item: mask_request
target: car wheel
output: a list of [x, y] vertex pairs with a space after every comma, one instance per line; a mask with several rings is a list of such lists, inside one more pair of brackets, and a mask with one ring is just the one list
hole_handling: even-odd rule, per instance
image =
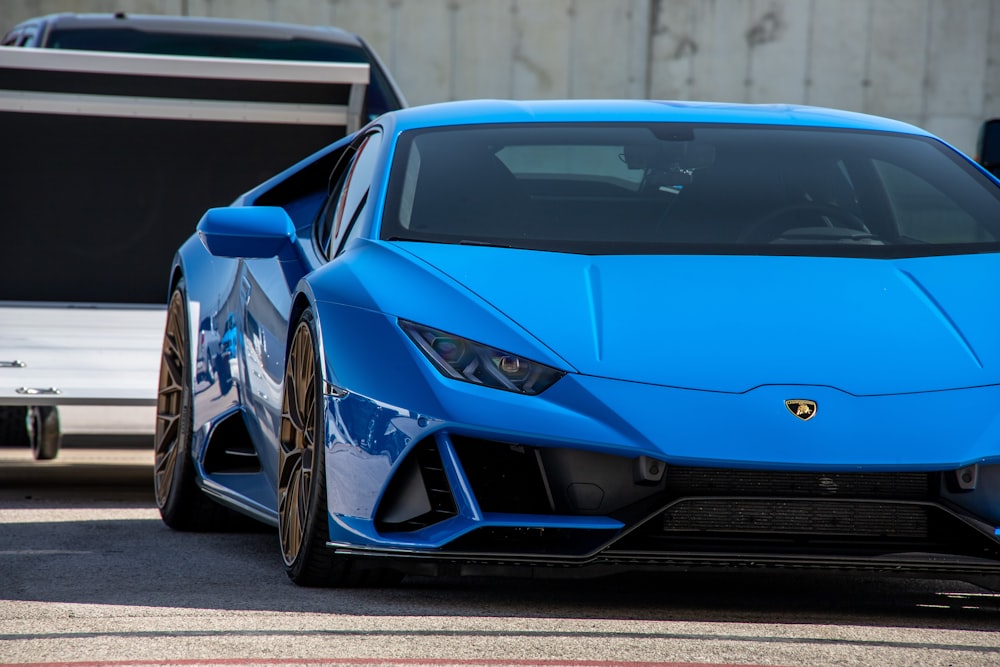
[[25, 447], [30, 444], [27, 423], [27, 408], [22, 406], [0, 406], [0, 446]]
[[26, 421], [29, 440], [34, 460], [51, 460], [57, 458], [61, 445], [61, 435], [58, 411], [55, 406], [33, 406], [28, 408]]
[[163, 521], [172, 528], [179, 530], [219, 530], [225, 527], [226, 518], [232, 513], [203, 495], [196, 485], [194, 464], [191, 457], [192, 425], [192, 400], [190, 355], [184, 286], [182, 281], [172, 293], [168, 308], [162, 351], [157, 400], [157, 420], [154, 444], [154, 488], [156, 501]]
[[325, 432], [323, 414], [322, 384], [314, 318], [311, 310], [305, 310], [296, 324], [286, 362], [279, 439], [278, 509], [280, 546], [287, 574], [292, 581], [301, 586], [374, 586], [385, 585], [399, 580], [399, 575], [388, 570], [365, 567], [345, 556], [338, 555], [327, 545], [329, 535], [325, 465]]

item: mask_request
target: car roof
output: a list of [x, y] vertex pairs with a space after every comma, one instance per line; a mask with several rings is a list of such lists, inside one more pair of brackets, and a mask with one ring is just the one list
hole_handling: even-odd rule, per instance
[[358, 45], [362, 44], [357, 35], [339, 28], [324, 26], [307, 26], [295, 24], [236, 19], [186, 16], [130, 14], [123, 12], [111, 13], [54, 13], [23, 21], [14, 28], [33, 23], [45, 23], [47, 30], [58, 29], [82, 30], [116, 28], [126, 28], [143, 31], [177, 34], [211, 34], [216, 36], [255, 37], [270, 39], [287, 39], [296, 38]]
[[857, 129], [933, 136], [913, 125], [882, 117], [828, 108], [799, 105], [637, 100], [541, 100], [537, 101], [475, 100], [442, 103], [413, 107], [387, 114], [383, 122], [392, 124], [397, 131], [427, 127], [484, 124], [564, 122], [673, 122], [755, 124], [759, 125]]

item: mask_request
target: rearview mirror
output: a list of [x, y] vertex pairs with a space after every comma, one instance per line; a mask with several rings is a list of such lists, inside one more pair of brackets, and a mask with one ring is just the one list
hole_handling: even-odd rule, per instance
[[277, 257], [283, 260], [294, 259], [294, 248], [297, 238], [294, 225], [285, 210], [280, 207], [262, 206], [258, 207], [226, 207], [209, 209], [198, 223], [197, 232], [202, 242], [212, 255], [221, 257], [259, 259]]

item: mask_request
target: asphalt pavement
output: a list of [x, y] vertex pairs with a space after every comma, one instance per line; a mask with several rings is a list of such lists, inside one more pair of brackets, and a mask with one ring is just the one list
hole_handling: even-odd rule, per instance
[[292, 585], [282, 571], [274, 530], [238, 533], [175, 533], [162, 524], [152, 498], [152, 448], [146, 441], [99, 448], [69, 444], [55, 462], [33, 462], [28, 452], [0, 446], [0, 664], [59, 666], [124, 665], [422, 665], [588, 667], [706, 665], [959, 665], [1000, 665], [1000, 595], [964, 582], [893, 579], [833, 573], [694, 573], [572, 581], [484, 578], [409, 579], [391, 589], [303, 589]]

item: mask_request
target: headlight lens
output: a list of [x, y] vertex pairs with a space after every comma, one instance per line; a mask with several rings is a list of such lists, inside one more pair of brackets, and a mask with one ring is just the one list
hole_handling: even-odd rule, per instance
[[530, 395], [535, 395], [542, 392], [563, 376], [563, 372], [518, 356], [422, 325], [400, 320], [399, 324], [427, 357], [446, 377], [499, 389]]

